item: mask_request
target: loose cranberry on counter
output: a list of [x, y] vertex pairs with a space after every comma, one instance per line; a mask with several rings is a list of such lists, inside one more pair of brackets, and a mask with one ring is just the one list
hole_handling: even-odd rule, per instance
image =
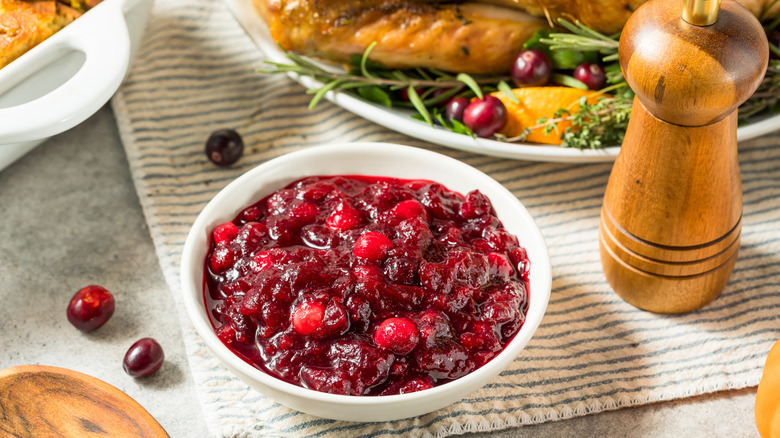
[[243, 139], [236, 131], [227, 129], [214, 131], [207, 140], [205, 149], [208, 157], [213, 163], [219, 166], [229, 166], [235, 163], [242, 156], [244, 149]]
[[490, 137], [501, 130], [507, 122], [507, 110], [503, 103], [497, 98], [491, 95], [487, 95], [480, 99], [476, 99], [469, 104], [464, 111], [463, 116], [463, 122], [468, 127], [479, 137]]
[[586, 84], [590, 90], [601, 90], [606, 84], [606, 74], [603, 68], [599, 64], [585, 62], [581, 64], [574, 70], [573, 75], [574, 78]]
[[547, 56], [541, 51], [534, 49], [528, 49], [520, 52], [516, 58], [511, 69], [511, 75], [514, 81], [517, 86], [538, 86], [545, 85], [549, 79], [552, 73], [552, 66]]
[[162, 348], [157, 341], [151, 338], [142, 338], [134, 343], [128, 350], [123, 361], [123, 368], [126, 373], [133, 377], [145, 377], [154, 373], [160, 369], [164, 361], [164, 353]]
[[72, 298], [67, 308], [67, 315], [68, 321], [78, 329], [84, 332], [88, 332], [97, 329], [106, 323], [112, 315], [115, 309], [115, 301], [113, 295], [103, 287], [95, 285], [90, 285], [79, 290]]

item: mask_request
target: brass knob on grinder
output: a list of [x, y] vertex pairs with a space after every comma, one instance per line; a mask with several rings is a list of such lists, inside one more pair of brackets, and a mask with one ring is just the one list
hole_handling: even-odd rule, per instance
[[[749, 11], [734, 1], [724, 0], [713, 11], [712, 0], [651, 0], [633, 14], [623, 30], [619, 50], [620, 63], [627, 81], [636, 94], [625, 138], [609, 179], [602, 208], [599, 235], [601, 259], [606, 278], [617, 294], [634, 306], [657, 313], [681, 313], [698, 309], [716, 298], [726, 285], [737, 257], [742, 218], [742, 193], [736, 142], [737, 108], [757, 89], [768, 65], [768, 44], [761, 25]], [[697, 16], [698, 11], [707, 11], [708, 17]]]

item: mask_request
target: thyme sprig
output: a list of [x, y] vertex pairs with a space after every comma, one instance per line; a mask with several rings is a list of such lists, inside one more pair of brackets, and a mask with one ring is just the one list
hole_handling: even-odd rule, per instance
[[[559, 134], [562, 140], [561, 146], [582, 149], [597, 149], [608, 146], [618, 145], [622, 143], [631, 113], [631, 101], [623, 98], [605, 97], [600, 98], [594, 103], [590, 103], [587, 98], [583, 96], [577, 101], [578, 109], [573, 112], [569, 109], [558, 109], [552, 118], [543, 118], [537, 121], [537, 125], [526, 128], [521, 136], [505, 139], [510, 142], [523, 142], [534, 130], [543, 130], [545, 134], [555, 133]], [[561, 122], [568, 122], [566, 129], [560, 130]]]

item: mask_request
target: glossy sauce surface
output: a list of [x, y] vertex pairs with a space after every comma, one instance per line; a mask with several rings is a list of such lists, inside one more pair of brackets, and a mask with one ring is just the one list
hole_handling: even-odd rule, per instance
[[215, 330], [222, 342], [245, 361], [277, 378], [318, 391], [351, 395], [389, 395], [423, 390], [461, 377], [485, 364], [503, 349], [522, 326], [528, 306], [528, 258], [516, 237], [507, 232], [495, 215], [489, 200], [476, 190], [463, 196], [431, 181], [359, 176], [306, 177], [245, 208], [234, 220], [214, 228], [211, 248], [206, 259], [205, 298]]

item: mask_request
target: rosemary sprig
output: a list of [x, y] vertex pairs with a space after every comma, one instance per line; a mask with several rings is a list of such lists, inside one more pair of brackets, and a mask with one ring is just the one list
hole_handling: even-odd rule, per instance
[[[323, 68], [303, 57], [290, 52], [283, 51], [290, 63], [264, 61], [269, 67], [256, 70], [261, 73], [292, 73], [302, 76], [308, 76], [322, 83], [321, 87], [308, 90], [307, 94], [314, 94], [308, 108], [313, 109], [329, 91], [351, 90], [368, 100], [388, 106], [412, 107], [420, 114], [423, 120], [432, 125], [434, 119], [427, 109], [465, 91], [469, 95], [482, 97], [485, 89], [493, 88], [509, 79], [509, 76], [490, 76], [486, 77], [472, 76], [464, 73], [452, 74], [432, 69], [389, 70], [369, 61], [369, 55], [376, 44], [372, 43], [352, 67], [344, 71], [334, 71]], [[410, 102], [402, 102], [392, 99], [389, 92], [402, 90], [406, 90]], [[436, 89], [444, 92], [435, 93]]]
[[617, 60], [618, 52], [618, 36], [606, 36], [586, 26], [578, 21], [572, 23], [564, 19], [558, 19], [558, 23], [572, 33], [551, 33], [548, 38], [539, 39], [542, 43], [547, 44], [552, 51], [559, 50], [570, 50], [584, 52], [597, 52], [605, 56], [601, 59], [605, 62], [612, 62]]

